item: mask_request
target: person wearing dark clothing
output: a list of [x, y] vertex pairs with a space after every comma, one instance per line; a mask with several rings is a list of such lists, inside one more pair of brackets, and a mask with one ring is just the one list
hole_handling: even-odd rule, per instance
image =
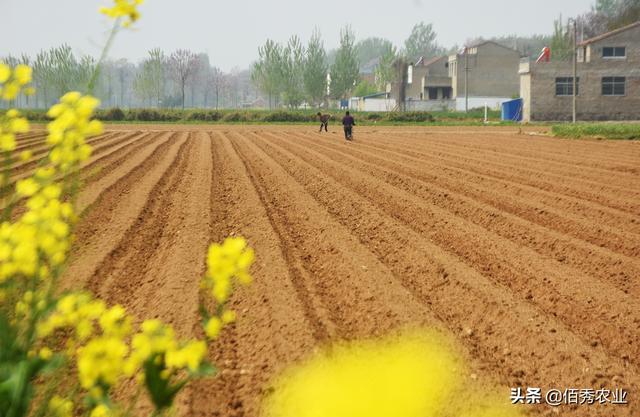
[[352, 127], [355, 126], [355, 122], [354, 118], [350, 115], [349, 111], [346, 111], [345, 117], [342, 119], [342, 123], [344, 128], [345, 138], [347, 140], [352, 140]]
[[328, 122], [331, 116], [328, 114], [323, 114], [320, 112], [317, 113], [321, 123], [320, 129], [320, 131], [321, 133], [324, 126], [325, 132], [328, 132]]

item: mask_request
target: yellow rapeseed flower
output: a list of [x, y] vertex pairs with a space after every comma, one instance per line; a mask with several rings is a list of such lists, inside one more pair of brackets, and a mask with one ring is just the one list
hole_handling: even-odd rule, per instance
[[32, 69], [26, 65], [20, 64], [15, 67], [14, 72], [14, 78], [21, 86], [30, 83], [32, 80]]
[[0, 151], [13, 151], [16, 146], [16, 134], [21, 133], [25, 133], [29, 131], [30, 127], [27, 119], [21, 116], [21, 115], [16, 109], [9, 109], [6, 113], [0, 120]]
[[207, 352], [206, 344], [202, 341], [191, 341], [181, 348], [167, 351], [165, 359], [167, 368], [180, 369], [186, 368], [193, 372], [197, 371], [201, 364]]
[[131, 318], [126, 313], [125, 309], [121, 305], [117, 305], [110, 308], [100, 316], [99, 321], [102, 330], [105, 335], [117, 337], [123, 337], [127, 335], [131, 332]]
[[216, 339], [219, 335], [223, 325], [222, 321], [217, 317], [211, 317], [207, 322], [205, 326], [205, 332], [207, 336], [211, 339]]
[[111, 417], [113, 414], [110, 408], [103, 404], [99, 404], [92, 410], [89, 416], [90, 417]]
[[35, 194], [40, 189], [40, 185], [32, 178], [26, 178], [28, 179], [21, 180], [16, 183], [16, 191], [19, 196], [25, 197], [29, 197]]
[[31, 159], [33, 155], [32, 151], [28, 150], [24, 151], [22, 151], [19, 156], [19, 159], [24, 162], [25, 162]]
[[101, 7], [100, 12], [113, 19], [124, 19], [121, 26], [127, 27], [139, 19], [140, 15], [137, 9], [137, 7], [143, 3], [143, 0], [113, 0], [115, 4], [111, 7]]
[[113, 386], [124, 373], [125, 358], [128, 352], [128, 348], [124, 341], [116, 337], [99, 337], [89, 341], [86, 345], [78, 349], [77, 357], [78, 376], [82, 387], [86, 389], [90, 389], [95, 386]]
[[0, 84], [4, 84], [11, 76], [11, 68], [7, 65], [3, 63], [0, 62]]
[[15, 99], [21, 92], [29, 95], [33, 93], [33, 88], [29, 85], [32, 80], [32, 70], [29, 66], [22, 64], [17, 65], [13, 70], [7, 65], [3, 63], [0, 63], [0, 97], [4, 100], [10, 101]]
[[72, 417], [73, 413], [73, 404], [71, 400], [63, 398], [58, 395], [54, 395], [49, 402], [48, 406], [49, 410], [54, 417]]
[[63, 174], [70, 172], [78, 168], [82, 162], [86, 161], [91, 156], [91, 147], [86, 144], [86, 138], [100, 134], [103, 130], [101, 122], [94, 120], [90, 120], [94, 111], [99, 105], [99, 100], [90, 96], [83, 96], [78, 92], [70, 92], [61, 97], [60, 102], [49, 109], [48, 116], [54, 119], [47, 126], [48, 133], [47, 142], [52, 148], [49, 154], [49, 163]]
[[331, 350], [317, 356], [285, 373], [275, 384], [275, 391], [265, 404], [265, 417], [310, 417], [321, 416], [344, 417], [435, 417], [440, 415], [450, 398], [450, 394], [460, 383], [459, 372], [461, 368], [459, 360], [442, 337], [434, 334], [410, 334], [397, 338], [393, 337], [380, 341], [367, 341], [335, 346]]
[[209, 248], [207, 258], [207, 272], [202, 283], [202, 287], [209, 290], [213, 298], [220, 304], [224, 304], [228, 299], [232, 290], [233, 280], [246, 284], [251, 281], [251, 277], [249, 269], [254, 260], [254, 253], [252, 248], [248, 247], [245, 239], [241, 237], [234, 237], [225, 239], [222, 245], [216, 244], [212, 244]]

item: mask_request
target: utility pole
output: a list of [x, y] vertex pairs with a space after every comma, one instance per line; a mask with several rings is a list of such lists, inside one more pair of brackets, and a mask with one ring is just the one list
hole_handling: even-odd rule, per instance
[[577, 23], [576, 19], [570, 19], [573, 23], [573, 74], [572, 109], [572, 123], [576, 124], [577, 116]]
[[468, 75], [469, 71], [468, 52], [468, 47], [464, 47], [465, 59], [465, 112], [469, 113], [468, 112], [468, 104], [469, 100], [468, 91]]

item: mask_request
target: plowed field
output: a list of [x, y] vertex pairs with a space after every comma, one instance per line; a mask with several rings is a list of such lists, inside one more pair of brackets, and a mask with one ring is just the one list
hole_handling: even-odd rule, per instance
[[[84, 187], [78, 200], [83, 217], [78, 230], [78, 243], [65, 276], [66, 287], [87, 287], [110, 303], [120, 303], [138, 317], [158, 317], [172, 323], [179, 335], [199, 334], [198, 281], [203, 271], [207, 244], [237, 233], [246, 237], [257, 252], [253, 286], [238, 291], [232, 300], [240, 320], [226, 331], [211, 353], [222, 373], [217, 379], [194, 383], [180, 399], [180, 413], [189, 416], [256, 416], [268, 379], [284, 367], [329, 341], [381, 334], [406, 325], [434, 326], [455, 336], [469, 356], [473, 373], [504, 386], [508, 397], [509, 387], [574, 388], [626, 388], [630, 405], [626, 406], [532, 407], [534, 415], [638, 417], [640, 409], [640, 142], [563, 140], [517, 133], [518, 128], [357, 128], [354, 143], [345, 142], [340, 132], [319, 135], [313, 127], [144, 126], [119, 126], [92, 141], [96, 151], [82, 173]], [[21, 145], [42, 156], [44, 132], [22, 138]], [[18, 177], [36, 166], [34, 162], [15, 166]]]

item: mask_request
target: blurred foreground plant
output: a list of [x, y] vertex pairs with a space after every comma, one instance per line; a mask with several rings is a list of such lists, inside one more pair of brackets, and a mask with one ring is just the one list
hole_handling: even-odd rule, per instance
[[[51, 147], [31, 175], [17, 181], [4, 204], [0, 228], [0, 417], [46, 416], [65, 417], [84, 415], [99, 417], [127, 414], [128, 410], [111, 399], [114, 390], [125, 378], [133, 378], [145, 388], [154, 407], [154, 416], [169, 410], [177, 394], [192, 379], [214, 374], [215, 368], [206, 362], [207, 346], [203, 340], [178, 340], [171, 326], [154, 319], [142, 321], [138, 329], [132, 324], [137, 321], [118, 305], [110, 307], [87, 292], [60, 293], [58, 283], [74, 240], [73, 231], [77, 218], [73, 204], [78, 191], [77, 173], [93, 151], [86, 139], [103, 133], [102, 123], [91, 118], [100, 102], [89, 94], [69, 91], [46, 113], [52, 120], [47, 126], [47, 144]], [[204, 293], [212, 301], [203, 303], [214, 306], [211, 313], [205, 306], [201, 308], [205, 333], [210, 340], [216, 338], [222, 327], [235, 319], [235, 314], [225, 306], [236, 282], [250, 283], [249, 269], [253, 261], [253, 253], [243, 238], [230, 238], [221, 245], [211, 244], [207, 258], [207, 273], [202, 282]], [[2, 191], [11, 187], [11, 173], [17, 145], [16, 134], [29, 132], [29, 122], [12, 108], [0, 117], [0, 151], [3, 156]], [[31, 94], [31, 68], [21, 65], [12, 68], [0, 62], [0, 98], [11, 101], [20, 94]], [[113, 8], [103, 8], [102, 12], [115, 19], [114, 28], [103, 52], [104, 58], [118, 28], [137, 21], [139, 0], [115, 0]], [[23, 161], [33, 157], [28, 150], [18, 154]], [[95, 73], [88, 88], [91, 93]], [[77, 379], [68, 379], [75, 372]], [[19, 206], [21, 214], [13, 213]]]
[[508, 396], [499, 397], [497, 388], [484, 386], [480, 387], [467, 377], [464, 362], [451, 341], [433, 331], [412, 331], [378, 340], [369, 340], [335, 345], [286, 371], [274, 381], [272, 393], [264, 399], [263, 417], [316, 417], [320, 416], [345, 417], [517, 417], [522, 414], [511, 405]]

